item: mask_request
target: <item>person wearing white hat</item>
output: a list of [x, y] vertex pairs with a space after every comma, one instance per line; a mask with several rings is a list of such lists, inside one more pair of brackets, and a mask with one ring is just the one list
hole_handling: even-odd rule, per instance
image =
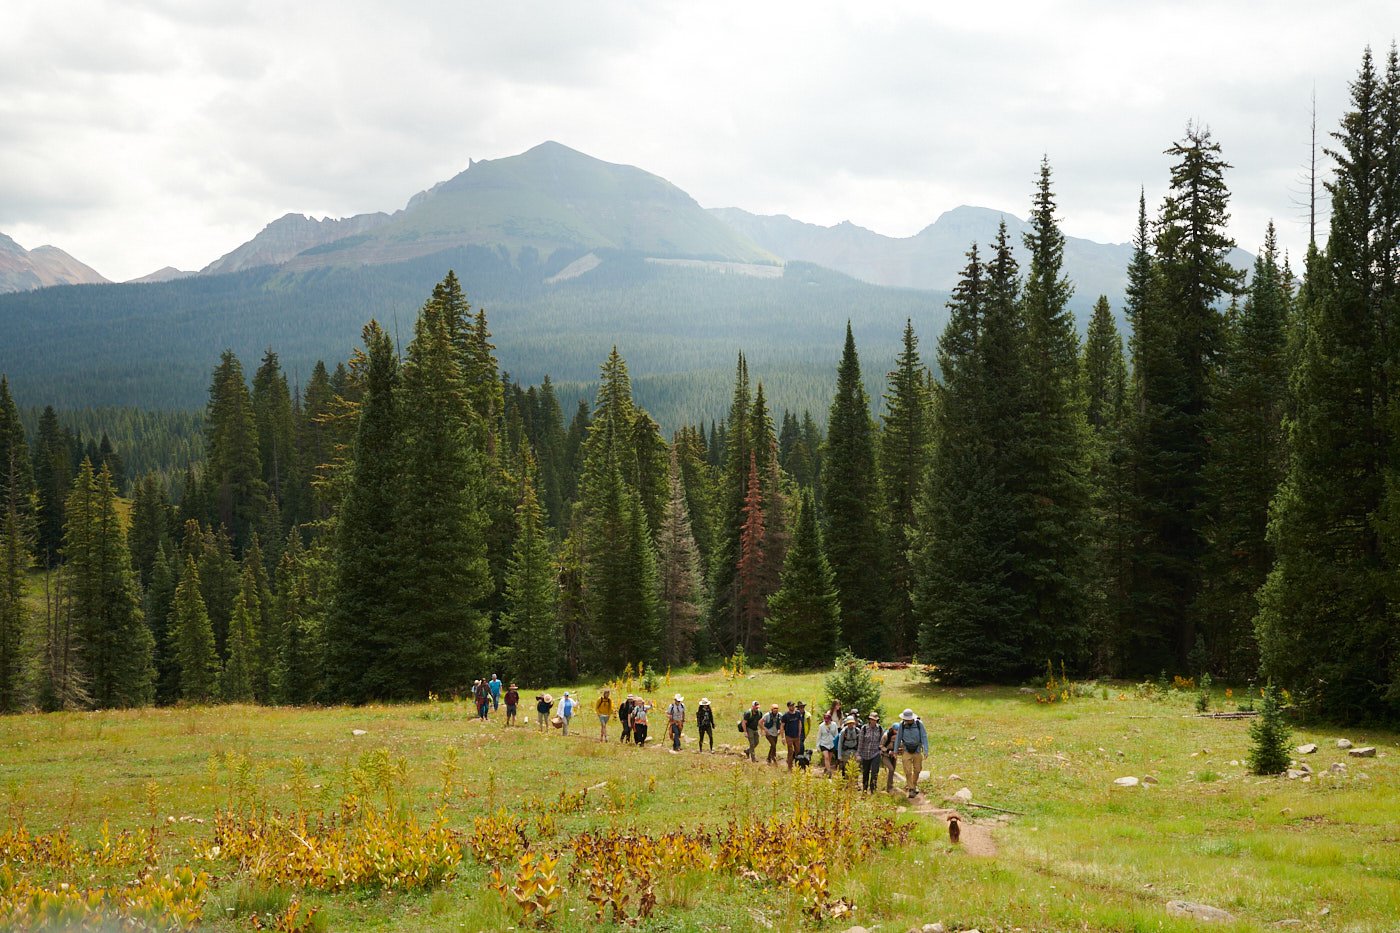
[[929, 750], [927, 731], [924, 725], [911, 709], [906, 708], [901, 714], [895, 738], [896, 754], [902, 764], [908, 797], [912, 799], [919, 794], [918, 783], [924, 758]]
[[667, 711], [667, 717], [668, 731], [672, 741], [672, 752], [680, 752], [682, 731], [686, 718], [686, 708], [681, 694], [677, 693]]
[[562, 729], [562, 734], [566, 736], [569, 734], [569, 728], [574, 710], [577, 705], [576, 700], [572, 697], [570, 692], [565, 691], [562, 696], [559, 708], [559, 714], [563, 720]]
[[714, 716], [708, 698], [701, 698], [697, 710], [696, 721], [699, 732], [699, 746], [696, 753], [704, 751], [704, 743], [707, 735], [709, 739], [710, 751], [714, 752]]
[[857, 723], [855, 715], [848, 715], [843, 722], [838, 742], [838, 762], [843, 779], [847, 774], [848, 764], [856, 755], [858, 749], [860, 728]]

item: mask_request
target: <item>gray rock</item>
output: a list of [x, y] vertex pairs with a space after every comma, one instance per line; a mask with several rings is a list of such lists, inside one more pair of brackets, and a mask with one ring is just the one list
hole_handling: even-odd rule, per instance
[[935, 922], [933, 923], [924, 924], [921, 929], [921, 933], [945, 933], [945, 926], [940, 922]]
[[1113, 783], [1118, 786], [1127, 787], [1134, 787], [1139, 785], [1139, 778], [1132, 776], [1126, 776], [1115, 779]]
[[360, 729], [352, 729], [352, 736], [362, 736], [368, 734], [366, 730]]
[[864, 926], [852, 926], [843, 932], [846, 933], [870, 933]]
[[1347, 769], [1346, 763], [1340, 762], [1335, 762], [1330, 766], [1329, 771], [1335, 774], [1345, 773]]
[[1319, 749], [1316, 743], [1308, 743], [1297, 747], [1297, 752], [1304, 755], [1313, 754]]
[[974, 796], [968, 787], [964, 787], [955, 792], [953, 797], [964, 802], [970, 802]]
[[1310, 774], [1314, 771], [1309, 764], [1303, 763], [1298, 766], [1298, 770], [1299, 770], [1305, 774]]
[[1350, 740], [1343, 738], [1336, 739], [1336, 747], [1340, 749], [1348, 749], [1352, 748], [1352, 743]]
[[1168, 913], [1178, 916], [1183, 916], [1206, 922], [1228, 922], [1235, 918], [1227, 911], [1212, 906], [1188, 901], [1174, 900], [1167, 903], [1166, 908]]
[[1367, 747], [1353, 748], [1348, 753], [1351, 757], [1364, 758], [1375, 758], [1378, 750], [1372, 746]]
[[1146, 785], [1156, 785], [1159, 783], [1158, 779], [1152, 776], [1146, 776], [1142, 778], [1142, 783]]
[[1286, 771], [1286, 777], [1291, 780], [1294, 780], [1304, 776], [1304, 772], [1291, 768]]

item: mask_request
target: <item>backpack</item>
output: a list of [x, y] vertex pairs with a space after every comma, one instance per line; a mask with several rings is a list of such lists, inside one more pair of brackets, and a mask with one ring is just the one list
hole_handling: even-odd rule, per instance
[[922, 723], [918, 723], [919, 728], [919, 732], [915, 734], [911, 742], [910, 729], [908, 726], [901, 727], [900, 734], [906, 752], [911, 753], [919, 753], [922, 747], [923, 733], [923, 728]]

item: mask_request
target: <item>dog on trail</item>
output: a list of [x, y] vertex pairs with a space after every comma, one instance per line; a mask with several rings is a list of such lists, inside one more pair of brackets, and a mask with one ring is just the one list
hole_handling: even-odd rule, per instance
[[958, 814], [948, 815], [948, 834], [951, 843], [957, 845], [960, 840], [960, 823]]

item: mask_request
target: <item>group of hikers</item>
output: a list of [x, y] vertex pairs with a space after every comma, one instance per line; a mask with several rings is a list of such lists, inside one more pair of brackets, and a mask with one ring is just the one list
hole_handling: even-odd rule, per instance
[[[804, 701], [787, 701], [785, 710], [775, 702], [766, 713], [756, 699], [735, 724], [747, 741], [746, 758], [755, 762], [761, 738], [768, 741], [766, 763], [777, 766], [779, 741], [784, 745], [787, 769], [808, 768], [815, 760], [827, 777], [858, 766], [863, 792], [877, 792], [882, 768], [885, 772], [885, 792], [893, 792], [896, 770], [902, 770], [908, 797], [918, 796], [918, 782], [929, 747], [927, 729], [912, 709], [905, 709], [893, 723], [883, 727], [878, 712], [869, 711], [862, 720], [860, 710], [843, 711], [840, 701], [834, 701], [815, 725], [815, 752], [806, 751], [812, 734], [812, 718]], [[608, 725], [615, 715], [621, 727], [620, 741], [641, 747], [647, 743], [653, 703], [632, 693], [616, 703], [606, 687], [592, 706], [599, 723], [598, 741], [608, 742]], [[505, 690], [498, 676], [477, 681], [472, 687], [478, 718], [485, 719], [504, 703], [507, 726], [516, 724], [520, 695], [515, 682]], [[557, 702], [549, 692], [535, 695], [538, 730], [547, 731], [551, 725], [568, 735], [580, 702], [569, 690]], [[689, 718], [683, 695], [677, 693], [664, 712], [666, 732], [673, 754], [681, 751], [682, 737]], [[693, 718], [699, 736], [697, 751], [714, 750], [715, 714], [708, 698], [701, 698]]]

